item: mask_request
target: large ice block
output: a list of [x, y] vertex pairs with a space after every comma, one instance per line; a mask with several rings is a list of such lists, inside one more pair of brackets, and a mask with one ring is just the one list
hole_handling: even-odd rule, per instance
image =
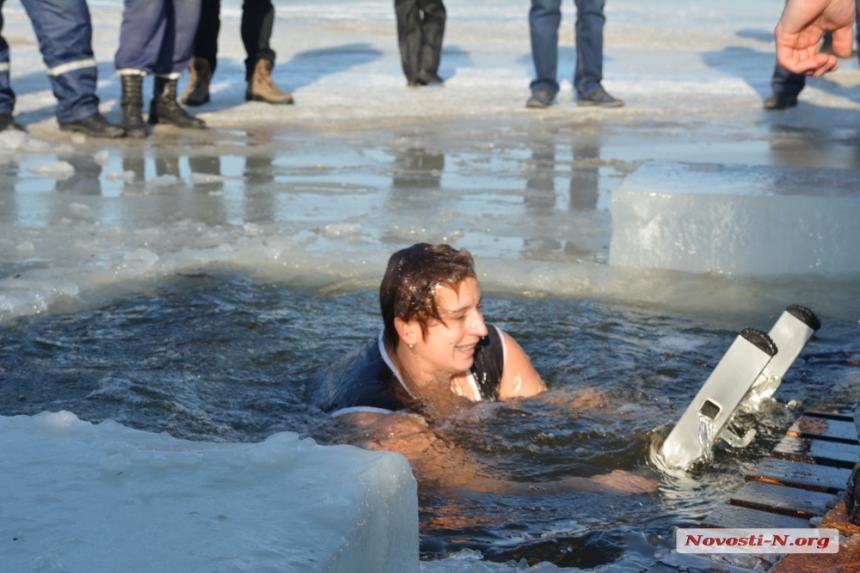
[[853, 170], [649, 162], [639, 167], [612, 194], [612, 236], [608, 263], [613, 266], [664, 269], [697, 273], [722, 273], [743, 276], [816, 274], [838, 276], [857, 275], [860, 271], [860, 172]]
[[122, 571], [126, 573], [162, 571], [403, 573], [419, 571], [416, 484], [406, 459], [396, 453], [366, 451], [348, 446], [320, 446], [293, 433], [279, 433], [257, 444], [191, 442], [131, 429], [110, 421], [95, 425], [80, 420], [68, 411], [34, 416], [0, 417], [0, 561], [3, 571]]

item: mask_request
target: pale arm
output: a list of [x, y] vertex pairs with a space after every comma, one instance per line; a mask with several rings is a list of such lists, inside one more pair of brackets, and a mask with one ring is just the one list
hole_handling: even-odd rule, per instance
[[590, 478], [570, 477], [559, 480], [534, 484], [517, 482], [494, 477], [488, 469], [476, 461], [472, 454], [437, 436], [422, 417], [415, 414], [397, 412], [387, 415], [359, 413], [340, 416], [337, 420], [351, 425], [354, 431], [354, 444], [366, 449], [394, 451], [407, 457], [417, 480], [422, 484], [470, 491], [506, 494], [552, 493], [575, 490], [614, 493], [638, 493], [654, 491], [660, 483], [619, 470], [607, 474]]
[[501, 383], [499, 389], [499, 399], [506, 399], [518, 397], [530, 397], [545, 391], [546, 386], [533, 366], [529, 357], [516, 341], [507, 334], [502, 333], [506, 353], [505, 364]]
[[836, 56], [819, 53], [819, 43], [825, 31], [833, 31], [833, 50], [836, 55], [842, 57], [850, 57], [853, 47], [853, 28], [855, 20], [855, 0], [789, 0], [775, 29], [776, 51], [778, 63], [793, 73], [819, 76], [839, 68]]

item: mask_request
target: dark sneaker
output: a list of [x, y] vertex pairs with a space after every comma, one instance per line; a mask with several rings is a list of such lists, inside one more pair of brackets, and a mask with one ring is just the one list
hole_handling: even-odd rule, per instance
[[21, 131], [25, 131], [21, 125], [16, 122], [11, 112], [4, 112], [0, 114], [0, 132], [8, 130]]
[[598, 87], [598, 88], [586, 94], [579, 94], [578, 98], [577, 105], [582, 106], [615, 107], [621, 107], [625, 104], [622, 100], [615, 98], [606, 92], [602, 87]]
[[429, 84], [440, 84], [445, 83], [443, 79], [435, 73], [433, 73], [422, 70], [417, 76], [417, 81], [424, 85]]
[[526, 103], [526, 108], [545, 108], [552, 105], [554, 96], [550, 92], [543, 90], [536, 90], [538, 91], [533, 91]]
[[788, 108], [797, 106], [797, 95], [781, 94], [773, 94], [764, 101], [763, 105], [763, 109], [768, 110], [783, 110]]
[[113, 138], [117, 138], [125, 136], [125, 130], [120, 126], [110, 123], [101, 113], [96, 113], [79, 121], [70, 123], [61, 123], [59, 126], [61, 131], [66, 131], [82, 133], [90, 137]]

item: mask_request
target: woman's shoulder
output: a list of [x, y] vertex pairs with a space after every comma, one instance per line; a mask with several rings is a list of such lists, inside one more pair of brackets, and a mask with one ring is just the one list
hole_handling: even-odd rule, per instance
[[487, 334], [476, 347], [473, 366], [471, 370], [483, 400], [497, 400], [499, 396], [499, 389], [503, 376], [505, 364], [505, 349], [504, 336], [501, 330], [491, 324], [487, 324]]
[[396, 411], [406, 408], [404, 403], [392, 395], [391, 390], [397, 381], [395, 375], [382, 356], [378, 339], [374, 338], [366, 344], [333, 363], [321, 369], [312, 376], [308, 382], [310, 403], [328, 413], [335, 415], [349, 411]]

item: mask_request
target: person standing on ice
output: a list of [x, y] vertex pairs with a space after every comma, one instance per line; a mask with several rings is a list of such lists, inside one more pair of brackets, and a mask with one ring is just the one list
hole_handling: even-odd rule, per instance
[[[95, 93], [97, 82], [97, 68], [91, 44], [92, 30], [90, 15], [85, 0], [21, 0], [35, 31], [53, 92], [57, 100], [56, 115], [60, 130], [82, 133], [92, 137], [121, 137], [126, 133], [122, 128], [109, 122], [98, 111], [99, 100]], [[16, 122], [13, 115], [16, 98], [10, 82], [10, 53], [8, 43], [0, 35], [0, 131], [13, 130], [24, 131], [23, 127]], [[0, 12], [0, 32], [4, 22]], [[5, 1], [0, 0], [0, 10]]]
[[115, 65], [121, 80], [122, 91], [120, 123], [125, 128], [128, 137], [141, 138], [146, 137], [147, 131], [142, 115], [143, 101], [143, 76], [154, 75], [154, 91], [150, 106], [148, 120], [150, 124], [167, 123], [183, 128], [205, 129], [203, 120], [193, 117], [182, 108], [177, 100], [177, 82], [192, 58], [192, 45], [200, 14], [201, 0], [125, 0], [118, 50], [115, 56]]
[[[293, 104], [294, 100], [292, 95], [281, 90], [274, 82], [272, 75], [276, 54], [269, 45], [275, 19], [275, 8], [270, 0], [244, 0], [242, 8], [241, 34], [247, 57], [245, 61], [247, 87], [245, 99], [249, 101], [260, 101], [272, 104]], [[218, 36], [220, 28], [220, 0], [202, 0], [202, 10], [193, 45], [194, 57], [189, 68], [191, 76], [188, 86], [180, 98], [182, 103], [189, 106], [200, 106], [210, 101], [209, 87], [217, 64]]]
[[408, 86], [414, 87], [430, 84], [440, 84], [445, 81], [438, 75], [446, 17], [446, 10], [442, 0], [395, 0], [394, 5], [397, 22], [398, 39], [403, 71], [406, 77]]
[[[547, 389], [524, 350], [510, 335], [483, 320], [481, 294], [471, 254], [466, 249], [457, 250], [448, 245], [419, 243], [391, 255], [379, 290], [383, 327], [377, 338], [314, 375], [308, 383], [311, 404], [354, 428], [361, 436], [358, 444], [368, 449], [396, 451], [406, 456], [420, 480], [476, 491], [503, 493], [528, 493], [532, 486], [493, 477], [493, 472], [479, 466], [470, 455], [436, 433], [431, 425], [472, 403], [534, 397]], [[613, 492], [652, 492], [658, 483], [619, 469], [604, 475], [587, 478], [572, 476], [540, 484], [540, 492], [574, 489]]]
[[[577, 11], [575, 31], [577, 58], [573, 81], [573, 85], [577, 95], [577, 104], [581, 106], [622, 107], [625, 102], [610, 95], [601, 85], [602, 80], [604, 11], [605, 0], [575, 0]], [[551, 106], [559, 88], [557, 80], [558, 48], [558, 31], [561, 20], [561, 0], [532, 0], [529, 18], [532, 54], [537, 78], [530, 83], [531, 95], [526, 104], [527, 108], [544, 108]]]

